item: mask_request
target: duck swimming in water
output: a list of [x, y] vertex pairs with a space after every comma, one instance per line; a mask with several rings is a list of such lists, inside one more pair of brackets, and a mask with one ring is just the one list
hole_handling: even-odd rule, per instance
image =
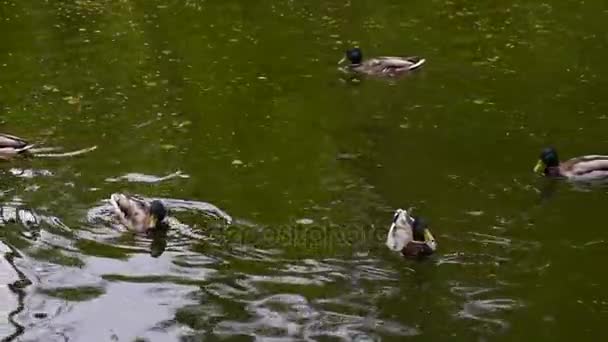
[[608, 155], [589, 155], [573, 158], [563, 162], [560, 161], [557, 151], [552, 147], [543, 149], [540, 155], [539, 160], [534, 168], [534, 172], [550, 177], [559, 178], [565, 178], [572, 181], [590, 182], [597, 181], [608, 181]]
[[45, 152], [54, 151], [58, 149], [53, 147], [39, 148], [34, 148], [35, 144], [30, 144], [25, 140], [19, 137], [7, 134], [0, 133], [0, 160], [10, 160], [21, 155], [32, 155], [38, 157], [43, 157], [56, 158], [77, 156], [94, 150], [98, 147], [94, 146], [88, 148], [70, 152], [62, 153], [49, 153], [43, 154], [40, 152]]
[[350, 70], [357, 73], [375, 76], [395, 76], [415, 70], [421, 67], [426, 61], [425, 59], [413, 56], [411, 57], [379, 57], [363, 60], [363, 54], [361, 48], [351, 48], [346, 51], [346, 56], [338, 63], [341, 64], [348, 59], [351, 63], [346, 67]]
[[110, 202], [114, 210], [115, 215], [120, 221], [124, 225], [129, 229], [138, 232], [145, 232], [160, 227], [168, 212], [164, 204], [158, 200], [154, 200], [149, 202], [142, 198], [136, 196], [116, 193], [111, 195]]
[[433, 254], [437, 248], [437, 244], [426, 223], [422, 218], [413, 217], [405, 210], [401, 209], [397, 209], [394, 215], [393, 222], [388, 233], [386, 243], [387, 247], [393, 251], [400, 252], [407, 257], [421, 257]]

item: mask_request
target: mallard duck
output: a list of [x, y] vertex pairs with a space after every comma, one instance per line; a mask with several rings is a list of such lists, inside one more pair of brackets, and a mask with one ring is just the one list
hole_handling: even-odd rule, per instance
[[129, 229], [139, 232], [144, 232], [159, 227], [167, 215], [167, 209], [161, 201], [155, 200], [149, 202], [142, 198], [135, 196], [116, 193], [111, 195], [110, 202], [118, 219], [124, 225]]
[[393, 222], [388, 233], [386, 243], [387, 247], [393, 251], [400, 252], [407, 257], [420, 257], [430, 255], [436, 250], [437, 244], [426, 223], [422, 218], [417, 218], [413, 217], [405, 210], [401, 209], [397, 209], [394, 215]]
[[19, 137], [11, 135], [0, 133], [0, 160], [10, 160], [17, 156], [26, 154], [37, 157], [55, 158], [72, 157], [87, 153], [96, 150], [98, 146], [94, 146], [87, 148], [69, 152], [61, 153], [47, 153], [43, 154], [42, 152], [51, 152], [61, 149], [56, 147], [52, 147], [34, 148], [35, 144], [30, 144], [25, 140]]
[[9, 160], [18, 155], [26, 152], [31, 149], [35, 145], [30, 144], [23, 139], [16, 136], [5, 134], [0, 133], [0, 159]]
[[347, 68], [352, 71], [363, 74], [379, 76], [394, 76], [412, 71], [422, 66], [426, 60], [415, 56], [409, 57], [379, 57], [363, 60], [363, 55], [360, 48], [351, 48], [346, 51], [346, 56], [338, 63], [341, 64], [348, 59], [351, 63]]
[[539, 160], [534, 168], [534, 172], [550, 177], [562, 178], [566, 178], [573, 181], [593, 181], [608, 180], [608, 156], [604, 155], [590, 155], [573, 158], [564, 162], [560, 162], [557, 151], [553, 148], [544, 148], [541, 153]]

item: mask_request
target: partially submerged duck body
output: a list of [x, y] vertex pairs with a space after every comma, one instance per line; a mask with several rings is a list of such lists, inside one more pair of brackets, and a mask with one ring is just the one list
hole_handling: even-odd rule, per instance
[[437, 248], [437, 244], [434, 238], [423, 219], [413, 217], [405, 210], [401, 209], [397, 209], [394, 215], [393, 222], [388, 233], [386, 243], [387, 247], [393, 251], [401, 252], [403, 256], [416, 258], [427, 256], [433, 254]]
[[93, 151], [98, 147], [94, 146], [84, 149], [62, 153], [49, 153], [43, 154], [40, 152], [48, 152], [57, 150], [58, 148], [51, 147], [41, 148], [34, 148], [35, 144], [30, 144], [25, 140], [19, 137], [7, 134], [0, 133], [0, 160], [10, 160], [20, 155], [32, 155], [36, 157], [59, 158], [76, 156]]
[[539, 160], [533, 171], [548, 177], [559, 178], [565, 178], [572, 181], [579, 182], [604, 182], [608, 181], [608, 155], [589, 155], [573, 158], [563, 162], [560, 162], [557, 152], [554, 148], [546, 148], [541, 152]]
[[23, 139], [16, 136], [5, 134], [0, 133], [0, 159], [9, 160], [20, 154], [26, 153], [30, 149], [35, 146], [30, 144]]
[[155, 200], [150, 202], [142, 198], [137, 196], [116, 193], [111, 195], [110, 199], [110, 203], [114, 209], [114, 213], [123, 225], [129, 229], [138, 232], [145, 232], [160, 227], [167, 215], [167, 209], [161, 201]]
[[408, 73], [421, 67], [427, 61], [424, 59], [416, 56], [406, 57], [393, 57], [389, 56], [377, 57], [365, 60], [363, 60], [363, 55], [361, 49], [357, 48], [347, 50], [346, 55], [340, 62], [341, 63], [348, 59], [351, 63], [346, 67], [352, 72], [373, 76], [388, 77], [396, 76]]

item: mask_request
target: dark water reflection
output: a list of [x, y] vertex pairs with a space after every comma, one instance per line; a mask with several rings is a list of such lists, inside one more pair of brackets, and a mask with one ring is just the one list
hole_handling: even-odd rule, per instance
[[[39, 341], [194, 341], [223, 339], [233, 341], [483, 341], [605, 339], [604, 324], [608, 310], [605, 275], [600, 268], [605, 257], [605, 187], [582, 187], [560, 182], [541, 182], [530, 173], [541, 146], [555, 145], [563, 156], [605, 152], [608, 101], [604, 100], [606, 10], [600, 1], [478, 3], [445, 1], [405, 3], [389, 0], [359, 1], [271, 1], [253, 4], [243, 0], [213, 1], [24, 1], [0, 3], [0, 27], [5, 34], [0, 55], [0, 130], [26, 137], [41, 146], [61, 146], [67, 151], [97, 144], [99, 149], [72, 159], [35, 158], [0, 164], [0, 258], [0, 340]], [[385, 236], [394, 208], [411, 206], [428, 219], [439, 244], [438, 254], [421, 262], [406, 261], [384, 248]], [[171, 209], [170, 228], [166, 233], [136, 236], [111, 221], [106, 200], [113, 192], [128, 192], [165, 201]], [[366, 53], [420, 55], [428, 59], [424, 69], [401, 80], [349, 79], [335, 65], [350, 45], [361, 45]]]

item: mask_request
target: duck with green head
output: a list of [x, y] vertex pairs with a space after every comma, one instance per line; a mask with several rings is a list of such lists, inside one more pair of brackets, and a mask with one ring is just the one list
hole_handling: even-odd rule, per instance
[[411, 57], [391, 57], [387, 56], [371, 58], [363, 61], [363, 54], [361, 48], [351, 48], [346, 51], [346, 56], [338, 63], [341, 64], [347, 60], [351, 63], [347, 66], [348, 70], [358, 73], [374, 76], [395, 76], [407, 73], [415, 70], [421, 67], [426, 61], [425, 59], [413, 56]]
[[542, 150], [540, 155], [539, 160], [534, 168], [534, 172], [548, 177], [559, 178], [565, 178], [574, 181], [601, 181], [608, 180], [608, 155], [588, 155], [574, 158], [561, 162], [557, 152], [554, 148], [550, 147]]
[[424, 219], [412, 216], [405, 210], [401, 209], [397, 209], [394, 214], [393, 220], [387, 236], [386, 244], [389, 249], [396, 252], [401, 252], [403, 256], [416, 258], [430, 255], [434, 253], [437, 247], [437, 244]]
[[129, 229], [138, 232], [144, 232], [161, 227], [168, 213], [168, 211], [163, 203], [158, 200], [149, 201], [137, 196], [116, 193], [111, 195], [110, 199], [110, 203], [114, 209], [114, 213], [121, 223]]

